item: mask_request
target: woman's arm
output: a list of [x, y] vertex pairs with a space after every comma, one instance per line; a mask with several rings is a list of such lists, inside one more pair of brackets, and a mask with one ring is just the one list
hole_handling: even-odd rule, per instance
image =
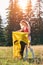
[[23, 32], [23, 29], [19, 29], [21, 30], [17, 30], [17, 32]]

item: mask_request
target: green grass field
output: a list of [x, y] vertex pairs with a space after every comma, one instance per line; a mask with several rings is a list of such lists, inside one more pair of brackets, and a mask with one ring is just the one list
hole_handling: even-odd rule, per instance
[[13, 47], [0, 47], [0, 65], [43, 65], [43, 46], [32, 46], [33, 49], [35, 54], [35, 58], [33, 62], [33, 59], [29, 59], [25, 61], [23, 59], [19, 60], [20, 59], [14, 59], [13, 56]]

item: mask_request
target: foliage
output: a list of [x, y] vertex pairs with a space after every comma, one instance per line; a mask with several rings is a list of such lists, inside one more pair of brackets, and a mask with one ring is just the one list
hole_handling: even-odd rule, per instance
[[[41, 13], [43, 13], [40, 8], [42, 8], [40, 2], [43, 3], [43, 2], [37, 0], [37, 3], [36, 4], [34, 10], [32, 10], [32, 4], [31, 4], [31, 0], [29, 2], [27, 6], [26, 12], [27, 11], [27, 14], [25, 18], [30, 23], [30, 26], [31, 26], [31, 36], [32, 36], [32, 42], [33, 44], [40, 44], [40, 41], [43, 44], [43, 29], [42, 28], [43, 28], [43, 22], [41, 17]], [[17, 0], [16, 0], [13, 2], [13, 0], [10, 0], [10, 2], [9, 2], [9, 7], [8, 7], [8, 15], [7, 15], [7, 20], [9, 20], [7, 21], [8, 23], [7, 27], [6, 28], [7, 41], [6, 41], [7, 44], [8, 45], [10, 46], [12, 45], [12, 31], [16, 31], [20, 29], [19, 23], [23, 19], [23, 12], [20, 10], [19, 6], [17, 5]], [[38, 12], [36, 14], [34, 14], [36, 12], [37, 9]], [[37, 16], [37, 18], [34, 17]], [[33, 20], [32, 20], [32, 17], [33, 17]], [[39, 8], [39, 9], [38, 8]], [[41, 12], [41, 13], [40, 12]]]
[[7, 31], [8, 39], [8, 45], [12, 45], [12, 31], [16, 31], [21, 28], [20, 27], [19, 23], [22, 18], [22, 12], [20, 11], [18, 6], [17, 3], [14, 2], [14, 5], [13, 2], [13, 1], [10, 0], [10, 2], [8, 10], [9, 10], [8, 13], [7, 20], [8, 18], [8, 26], [6, 27]]
[[35, 19], [35, 14], [33, 20], [31, 20], [32, 24], [31, 29], [32, 35], [31, 33], [32, 39], [33, 44], [41, 44], [39, 43], [43, 44], [43, 33], [42, 35], [43, 31], [43, 17], [42, 19], [43, 14], [42, 7], [43, 9], [42, 2], [43, 4], [42, 0], [37, 0], [34, 10], [34, 12], [37, 11], [36, 15], [37, 17]]
[[4, 45], [5, 40], [4, 35], [4, 31], [2, 27], [2, 20], [0, 15], [0, 45]]

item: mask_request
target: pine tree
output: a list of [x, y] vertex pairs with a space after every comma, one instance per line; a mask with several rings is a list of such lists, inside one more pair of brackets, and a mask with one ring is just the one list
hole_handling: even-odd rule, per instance
[[0, 15], [0, 41], [1, 43], [2, 35], [2, 29], [1, 25], [3, 24], [1, 24], [2, 20]]
[[41, 40], [43, 39], [43, 33], [42, 35], [43, 30], [42, 32], [43, 24], [42, 20], [41, 15], [42, 17], [41, 13], [43, 13], [42, 9], [41, 11], [42, 7], [41, 5], [42, 1], [38, 0], [37, 0], [35, 6], [34, 11], [35, 15], [34, 13], [35, 18], [34, 22], [35, 21], [32, 25], [32, 41], [36, 44], [41, 44]]
[[8, 9], [8, 13], [7, 17], [8, 21], [7, 31], [8, 39], [8, 45], [12, 45], [12, 32], [15, 31], [19, 30], [20, 28], [20, 27], [19, 23], [22, 18], [22, 13], [19, 8], [17, 4], [17, 1], [15, 0], [13, 3], [13, 0], [10, 0], [9, 6]]
[[0, 45], [4, 45], [3, 42], [5, 41], [4, 38], [3, 30], [2, 25], [2, 20], [0, 15]]

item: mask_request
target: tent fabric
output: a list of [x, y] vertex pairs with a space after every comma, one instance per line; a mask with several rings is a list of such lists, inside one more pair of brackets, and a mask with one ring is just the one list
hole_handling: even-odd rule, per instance
[[20, 58], [18, 57], [22, 58], [23, 57], [23, 53], [25, 46], [26, 45], [30, 43], [30, 40], [28, 40], [28, 33], [26, 32], [12, 32], [12, 36], [13, 44], [13, 57], [16, 58]]

